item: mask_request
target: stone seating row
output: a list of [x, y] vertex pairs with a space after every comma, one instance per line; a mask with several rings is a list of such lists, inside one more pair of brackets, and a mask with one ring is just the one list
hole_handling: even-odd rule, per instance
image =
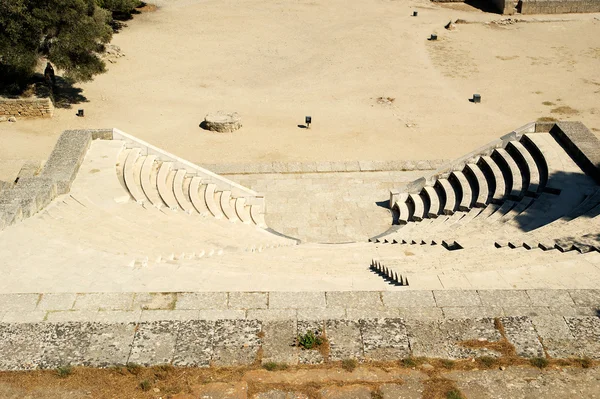
[[[410, 216], [399, 220], [404, 223], [386, 234], [370, 239], [375, 242], [415, 245], [420, 244], [440, 244], [449, 249], [459, 249], [468, 246], [486, 245], [540, 248], [550, 247], [565, 251], [575, 249], [581, 252], [594, 250], [596, 246], [590, 235], [583, 241], [579, 238], [593, 230], [592, 225], [600, 226], [600, 219], [595, 219], [594, 206], [600, 202], [600, 194], [592, 178], [586, 175], [549, 133], [529, 133], [523, 135], [519, 141], [511, 141], [503, 148], [494, 149], [490, 155], [479, 156], [476, 162], [467, 162], [461, 172], [452, 171], [447, 179], [437, 179], [433, 185], [425, 186], [419, 194], [403, 193], [398, 196], [398, 209], [400, 213], [404, 212]], [[428, 207], [423, 198], [433, 198], [427, 215], [422, 215]], [[578, 220], [572, 220], [586, 214]]]
[[212, 179], [199, 176], [182, 168], [178, 168], [174, 162], [166, 161], [161, 161], [157, 155], [141, 155], [141, 148], [130, 148], [123, 151], [119, 158], [117, 173], [121, 175], [125, 186], [135, 201], [141, 204], [150, 204], [159, 208], [165, 207], [174, 210], [178, 210], [193, 214], [209, 215], [218, 219], [223, 218], [231, 222], [240, 222], [266, 228], [264, 217], [264, 199], [260, 197], [234, 197], [231, 190], [220, 190]]

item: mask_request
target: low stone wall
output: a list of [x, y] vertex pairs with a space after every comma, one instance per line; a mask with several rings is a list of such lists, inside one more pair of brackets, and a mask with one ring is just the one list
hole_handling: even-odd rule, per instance
[[600, 0], [523, 0], [521, 6], [521, 14], [550, 14], [573, 13], [589, 13], [600, 12]]
[[48, 98], [18, 99], [12, 99], [0, 98], [0, 116], [10, 117], [11, 116], [25, 118], [50, 118], [53, 116], [54, 108], [52, 101]]

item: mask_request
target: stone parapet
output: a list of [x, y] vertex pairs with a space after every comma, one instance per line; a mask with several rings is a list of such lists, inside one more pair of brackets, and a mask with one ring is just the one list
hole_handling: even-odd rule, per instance
[[600, 12], [600, 0], [526, 0], [522, 1], [520, 10], [521, 14], [552, 14], [575, 13], [591, 13]]
[[0, 96], [0, 116], [4, 116], [8, 117], [12, 116], [20, 118], [50, 118], [53, 116], [54, 108], [52, 101], [48, 98], [37, 98], [13, 99], [1, 98]]

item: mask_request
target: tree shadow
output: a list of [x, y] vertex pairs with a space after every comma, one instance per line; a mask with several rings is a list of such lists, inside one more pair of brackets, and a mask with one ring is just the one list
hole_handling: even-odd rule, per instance
[[50, 98], [55, 108], [68, 109], [72, 108], [72, 105], [87, 102], [88, 100], [83, 94], [83, 89], [74, 86], [72, 82], [60, 76], [55, 76], [55, 84], [53, 87], [49, 86], [45, 80], [43, 74], [36, 73], [27, 80], [22, 82], [0, 82], [0, 96], [13, 99], [26, 98], [33, 96], [40, 98]]

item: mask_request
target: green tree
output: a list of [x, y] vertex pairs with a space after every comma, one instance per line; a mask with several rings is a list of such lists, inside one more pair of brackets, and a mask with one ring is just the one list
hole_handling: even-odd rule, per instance
[[138, 0], [96, 0], [97, 5], [113, 13], [129, 14], [135, 8], [139, 6], [141, 2]]
[[65, 71], [65, 76], [75, 81], [90, 81], [94, 75], [105, 72], [105, 65], [99, 55], [112, 37], [112, 30], [110, 26], [110, 12], [99, 7], [94, 0], [0, 0], [0, 74], [2, 79], [22, 82], [31, 76], [39, 59], [45, 57], [56, 66]]

